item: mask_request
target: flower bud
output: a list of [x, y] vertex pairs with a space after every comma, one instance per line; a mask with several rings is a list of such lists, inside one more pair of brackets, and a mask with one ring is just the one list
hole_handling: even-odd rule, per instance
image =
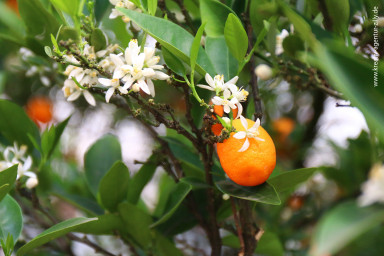
[[264, 80], [269, 80], [273, 75], [273, 71], [268, 65], [264, 64], [259, 64], [255, 69], [255, 73], [260, 79], [266, 81]]
[[226, 200], [230, 199], [230, 196], [227, 194], [223, 194], [222, 198], [224, 199], [222, 200]]
[[138, 84], [136, 83], [132, 85], [132, 91], [137, 93], [138, 92], [140, 91], [140, 88]]
[[354, 32], [357, 33], [361, 33], [363, 30], [363, 28], [361, 24], [356, 24], [354, 27]]
[[31, 189], [37, 186], [38, 185], [38, 181], [37, 178], [33, 177], [32, 177], [28, 179], [26, 183], [26, 187], [29, 189]]

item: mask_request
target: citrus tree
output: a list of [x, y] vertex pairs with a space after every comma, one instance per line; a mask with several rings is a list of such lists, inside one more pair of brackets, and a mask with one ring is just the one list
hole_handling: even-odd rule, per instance
[[[84, 255], [74, 251], [74, 242], [84, 244], [102, 255], [382, 255], [384, 248], [380, 240], [383, 234], [384, 170], [383, 164], [384, 120], [384, 67], [382, 59], [384, 52], [384, 0], [296, 0], [16, 0], [0, 1], [0, 94], [0, 241], [4, 255]], [[126, 120], [137, 123], [154, 142], [147, 161], [137, 163], [140, 167], [137, 172], [130, 171], [123, 159], [121, 141], [112, 133], [101, 137], [82, 155], [71, 155], [60, 147], [70, 137], [64, 136], [76, 114], [86, 119], [92, 109], [102, 109], [107, 105], [113, 105], [113, 124]], [[331, 142], [332, 153], [337, 160], [334, 164], [316, 165], [309, 161], [308, 154], [316, 155], [325, 103], [330, 98], [338, 100], [335, 108], [347, 111], [352, 108], [362, 111], [369, 128], [354, 139], [349, 139], [344, 147]], [[58, 122], [51, 110], [69, 106], [57, 104], [58, 97], [72, 103], [72, 116]], [[143, 191], [153, 179], [157, 182], [156, 192], [151, 195], [157, 202], [150, 208], [143, 197]], [[82, 132], [81, 127], [71, 124], [75, 134]]]

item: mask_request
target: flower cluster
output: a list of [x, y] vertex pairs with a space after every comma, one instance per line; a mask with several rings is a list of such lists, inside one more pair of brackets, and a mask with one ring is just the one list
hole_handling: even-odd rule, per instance
[[29, 171], [32, 165], [32, 160], [31, 156], [26, 156], [27, 146], [23, 145], [19, 146], [15, 143], [13, 147], [6, 147], [3, 152], [3, 159], [0, 163], [0, 172], [12, 166], [17, 164], [18, 168], [17, 179], [19, 179], [24, 176], [28, 177], [26, 183], [26, 187], [30, 189], [35, 187], [38, 185], [38, 181], [37, 177], [35, 173], [31, 171]]
[[[213, 79], [208, 73], [205, 75], [205, 79], [208, 85], [199, 84], [196, 86], [215, 92], [216, 95], [211, 100], [213, 104], [219, 106], [223, 106], [224, 112], [228, 114], [232, 109], [238, 109], [238, 113], [235, 119], [240, 118], [241, 123], [246, 131], [238, 131], [233, 137], [237, 139], [245, 139], [243, 146], [238, 150], [241, 152], [247, 150], [250, 144], [249, 139], [255, 139], [261, 141], [265, 141], [257, 136], [259, 135], [258, 129], [260, 125], [260, 120], [258, 119], [252, 127], [248, 129], [248, 124], [246, 119], [241, 115], [243, 110], [241, 103], [242, 102], [246, 101], [247, 97], [249, 94], [246, 90], [237, 87], [236, 84], [238, 77], [237, 76], [225, 83], [223, 75], [216, 75]], [[224, 122], [228, 123], [229, 119], [225, 117], [223, 117]]]
[[[111, 4], [115, 6], [115, 7], [119, 7], [127, 9], [136, 11], [141, 12], [141, 11], [134, 3], [129, 0], [109, 0]], [[114, 19], [120, 16], [122, 16], [122, 20], [127, 23], [131, 20], [130, 19], [122, 13], [116, 9], [114, 7], [109, 17], [110, 19]]]
[[142, 91], [154, 97], [155, 93], [154, 85], [152, 80], [165, 80], [170, 77], [159, 70], [163, 69], [163, 65], [157, 65], [161, 58], [155, 55], [155, 48], [145, 47], [141, 53], [141, 48], [138, 44], [137, 40], [133, 39], [130, 42], [124, 53], [114, 54], [119, 47], [116, 45], [111, 45], [105, 50], [95, 52], [93, 46], [85, 45], [83, 51], [83, 55], [90, 61], [95, 63], [105, 71], [112, 74], [112, 79], [102, 78], [97, 70], [84, 68], [80, 67], [80, 61], [73, 56], [69, 55], [62, 56], [70, 64], [66, 69], [64, 73], [68, 77], [64, 83], [63, 92], [68, 101], [73, 101], [78, 99], [82, 94], [90, 105], [95, 106], [96, 102], [93, 96], [87, 89], [94, 86], [99, 85], [106, 87], [107, 91], [105, 97], [107, 103], [117, 89], [122, 94], [128, 94], [129, 87], [135, 92]]

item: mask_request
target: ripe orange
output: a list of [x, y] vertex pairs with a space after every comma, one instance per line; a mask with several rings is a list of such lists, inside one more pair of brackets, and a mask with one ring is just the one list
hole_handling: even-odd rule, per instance
[[288, 137], [291, 133], [295, 127], [295, 122], [290, 118], [286, 117], [282, 117], [273, 121], [272, 126], [274, 130], [277, 134], [278, 136], [277, 138], [280, 143], [282, 143], [286, 141]]
[[[236, 133], [231, 133], [230, 138], [221, 143], [217, 143], [217, 151], [220, 161], [222, 167], [231, 180], [240, 185], [245, 186], [255, 186], [263, 183], [267, 180], [274, 169], [276, 164], [276, 152], [274, 143], [268, 133], [260, 126], [258, 129], [259, 133], [258, 137], [265, 140], [264, 141], [260, 141], [253, 138], [248, 138], [250, 145], [248, 149], [242, 152], [238, 152], [244, 143], [245, 139], [237, 139], [232, 136]], [[232, 124], [237, 131], [245, 131], [245, 130], [239, 119], [235, 119]], [[248, 129], [252, 127], [255, 122], [247, 118], [248, 125]]]
[[40, 122], [45, 123], [47, 123], [52, 120], [52, 104], [51, 102], [48, 98], [40, 96], [38, 97], [34, 97], [29, 100], [26, 107], [26, 111], [28, 116], [36, 123]]
[[[223, 128], [222, 124], [220, 123], [215, 123], [217, 124], [213, 124], [211, 127], [212, 132], [217, 136], [219, 136], [220, 135]], [[214, 113], [219, 116], [222, 117], [223, 117], [224, 113], [224, 107], [220, 105], [215, 105], [214, 108]], [[236, 117], [238, 113], [238, 109], [236, 108], [234, 109], [232, 109], [233, 117], [233, 118], [237, 118]], [[216, 120], [216, 116], [214, 115], [212, 115], [214, 120], [215, 118]], [[212, 104], [212, 102], [209, 103]]]

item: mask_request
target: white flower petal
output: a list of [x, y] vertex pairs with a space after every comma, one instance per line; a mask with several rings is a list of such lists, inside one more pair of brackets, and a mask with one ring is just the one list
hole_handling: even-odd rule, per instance
[[197, 84], [198, 87], [206, 89], [211, 91], [215, 91], [215, 89], [209, 86], [200, 84]]
[[260, 119], [258, 118], [255, 122], [255, 123], [251, 128], [251, 129], [255, 129], [257, 132], [259, 125], [260, 127]]
[[242, 113], [243, 109], [243, 107], [241, 103], [237, 103], [236, 106], [237, 104], [238, 112], [236, 117], [233, 117], [236, 119], [240, 117]]
[[219, 98], [221, 97], [216, 96], [211, 99], [213, 100], [211, 100], [214, 105], [222, 105], [223, 99]]
[[82, 94], [80, 90], [78, 90], [76, 91], [70, 95], [67, 99], [67, 101], [74, 101], [79, 98], [81, 94]]
[[223, 105], [224, 109], [225, 114], [226, 113], [229, 113], [231, 109], [232, 108], [228, 105]]
[[240, 116], [240, 120], [242, 124], [246, 131], [247, 129], [248, 131], [248, 123], [246, 119], [242, 116]]
[[[144, 47], [145, 61], [148, 61], [149, 60], [154, 56], [155, 52], [155, 48], [149, 47]], [[158, 59], [157, 57], [156, 59]]]
[[122, 60], [119, 55], [114, 54], [110, 54], [109, 56], [114, 64], [115, 64], [116, 67], [119, 67], [125, 64], [124, 63]]
[[213, 78], [207, 73], [206, 72], [205, 79], [208, 84], [209, 85], [213, 88], [215, 88], [215, 84]]
[[111, 86], [111, 80], [109, 79], [104, 78], [100, 78], [98, 79], [99, 83], [100, 83], [105, 86], [109, 86], [107, 87]]
[[146, 84], [144, 80], [139, 80], [138, 83], [139, 87], [147, 94], [149, 95], [151, 94], [147, 84]]
[[231, 84], [234, 85], [237, 83], [239, 77], [237, 76], [234, 77], [226, 83], [225, 84], [225, 85], [230, 86]]
[[239, 139], [244, 139], [246, 136], [246, 132], [242, 131], [238, 132], [233, 135], [234, 138]]
[[134, 81], [134, 79], [130, 76], [128, 77], [126, 77], [124, 86], [122, 87], [126, 89], [127, 89], [131, 87]]
[[228, 99], [231, 95], [231, 92], [227, 89], [225, 89], [223, 94], [224, 98], [224, 99]]
[[147, 83], [150, 93], [152, 97], [155, 97], [155, 90], [154, 85], [151, 79], [147, 79]]
[[250, 144], [248, 139], [247, 137], [243, 145], [238, 151], [238, 152], [242, 152], [246, 151], [249, 147]]
[[105, 98], [107, 103], [109, 103], [110, 98], [111, 98], [114, 93], [115, 89], [113, 86], [112, 88], [108, 89], [108, 91], [106, 93]]
[[95, 106], [96, 106], [96, 102], [93, 96], [88, 90], [84, 90], [83, 93], [83, 95], [86, 100], [90, 105]]
[[170, 78], [170, 76], [168, 76], [168, 75], [164, 73], [159, 71], [155, 71], [155, 75], [152, 77], [155, 79], [162, 80], [166, 80]]

